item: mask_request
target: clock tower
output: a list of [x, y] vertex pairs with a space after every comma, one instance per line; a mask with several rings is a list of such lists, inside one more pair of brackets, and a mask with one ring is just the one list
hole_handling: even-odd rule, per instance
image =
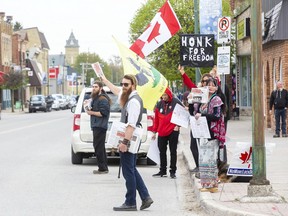
[[75, 64], [77, 56], [79, 55], [79, 48], [78, 39], [77, 41], [72, 31], [71, 33], [68, 40], [66, 40], [65, 51], [66, 60], [66, 64], [72, 66]]

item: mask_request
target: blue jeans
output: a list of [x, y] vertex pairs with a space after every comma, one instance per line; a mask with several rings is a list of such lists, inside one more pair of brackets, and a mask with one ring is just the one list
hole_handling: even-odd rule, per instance
[[286, 109], [282, 108], [284, 109], [275, 109], [275, 114], [276, 128], [275, 133], [278, 135], [280, 135], [280, 117], [281, 119], [281, 125], [282, 135], [285, 134], [286, 134]]
[[120, 164], [121, 162], [123, 176], [126, 182], [126, 187], [127, 191], [125, 197], [126, 197], [125, 204], [130, 206], [132, 205], [136, 205], [136, 190], [137, 190], [140, 196], [141, 200], [144, 200], [150, 197], [148, 190], [141, 176], [137, 170], [136, 167], [136, 163], [137, 155], [129, 152], [125, 152], [125, 153], [120, 152]]

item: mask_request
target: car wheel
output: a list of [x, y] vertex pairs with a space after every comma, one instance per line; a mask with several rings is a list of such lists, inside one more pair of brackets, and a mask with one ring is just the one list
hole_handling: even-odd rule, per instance
[[83, 162], [83, 158], [81, 153], [74, 153], [73, 148], [71, 148], [71, 158], [72, 164], [82, 164]]
[[157, 165], [157, 163], [156, 163], [148, 157], [147, 158], [147, 165]]

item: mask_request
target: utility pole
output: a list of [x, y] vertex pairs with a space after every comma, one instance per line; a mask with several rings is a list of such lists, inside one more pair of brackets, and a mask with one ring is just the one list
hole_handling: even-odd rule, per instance
[[251, 50], [252, 60], [251, 64], [252, 72], [252, 147], [253, 151], [252, 156], [253, 173], [253, 177], [248, 186], [248, 196], [241, 199], [240, 201], [245, 202], [259, 202], [260, 199], [262, 203], [263, 202], [280, 202], [281, 198], [276, 196], [272, 191], [272, 187], [269, 182], [266, 178], [266, 162], [265, 139], [264, 123], [263, 98], [263, 82], [262, 59], [262, 32], [261, 21], [262, 5], [262, 1], [251, 1], [251, 45], [252, 43]]
[[[199, 0], [194, 0], [194, 32], [195, 34], [199, 34]], [[199, 67], [197, 67], [195, 68], [195, 72], [196, 86], [200, 81], [201, 77], [200, 76], [200, 71]]]

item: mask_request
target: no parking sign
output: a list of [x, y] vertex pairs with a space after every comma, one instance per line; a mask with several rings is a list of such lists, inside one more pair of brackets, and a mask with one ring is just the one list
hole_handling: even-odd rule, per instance
[[218, 19], [218, 26], [217, 43], [219, 44], [223, 44], [223, 43], [227, 44], [230, 43], [231, 39], [231, 18], [229, 17], [223, 17]]

